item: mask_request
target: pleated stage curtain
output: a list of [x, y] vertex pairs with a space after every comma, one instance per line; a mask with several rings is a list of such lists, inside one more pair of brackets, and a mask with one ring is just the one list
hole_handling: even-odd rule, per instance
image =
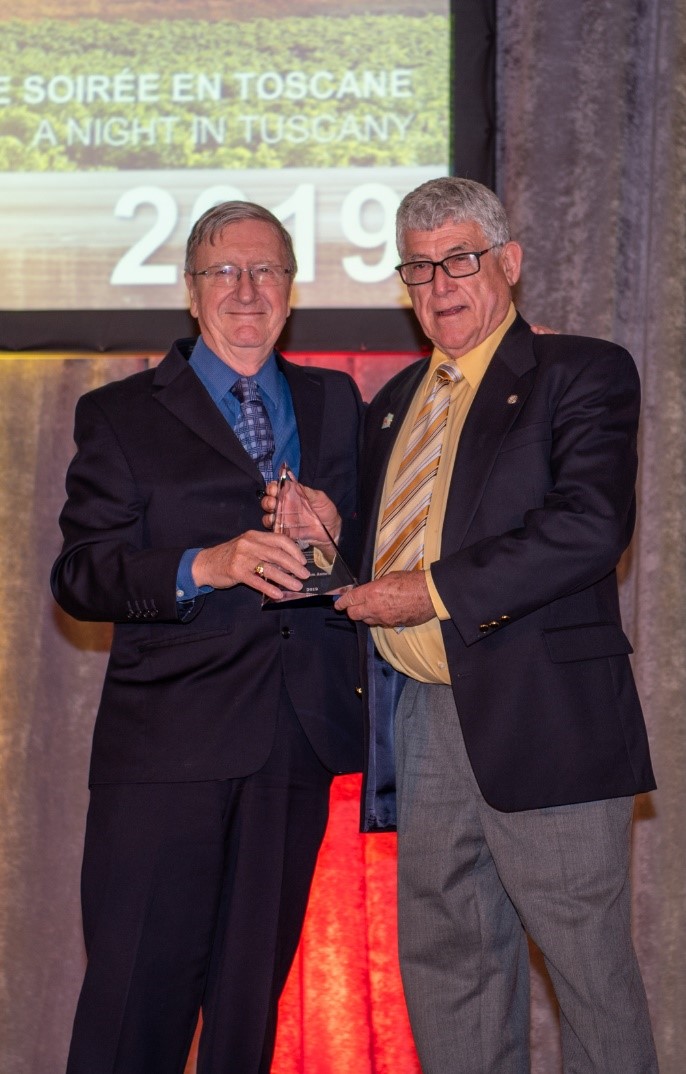
[[360, 835], [358, 830], [360, 776], [338, 777], [333, 784], [330, 822], [316, 872], [303, 937], [281, 1004], [273, 1074], [417, 1074], [419, 1069], [403, 1002], [396, 952], [396, 847], [394, 834]]

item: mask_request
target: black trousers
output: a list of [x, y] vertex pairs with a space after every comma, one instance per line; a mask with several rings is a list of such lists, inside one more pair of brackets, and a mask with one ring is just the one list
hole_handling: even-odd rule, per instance
[[91, 788], [82, 877], [83, 924], [88, 962], [74, 1024], [67, 1074], [183, 1074], [200, 1008], [204, 1017], [198, 1057], [198, 1074], [268, 1074], [273, 1053], [278, 1001], [297, 947], [316, 859], [326, 825], [331, 776], [315, 755], [287, 698], [283, 697], [271, 756], [261, 770], [245, 778], [195, 783], [100, 785]]

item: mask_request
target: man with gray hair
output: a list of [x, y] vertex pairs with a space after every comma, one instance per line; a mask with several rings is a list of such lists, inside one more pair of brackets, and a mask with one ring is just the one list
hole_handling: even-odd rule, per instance
[[264, 529], [261, 499], [282, 464], [316, 489], [332, 536], [356, 512], [358, 390], [346, 374], [287, 363], [274, 348], [288, 316], [296, 264], [290, 237], [275, 216], [258, 205], [232, 201], [208, 210], [194, 226], [187, 244], [186, 281], [201, 337], [177, 341], [159, 365], [88, 393], [77, 404], [75, 435], [78, 450], [67, 475], [67, 501], [60, 519], [65, 544], [52, 572], [53, 595], [76, 619], [113, 621], [113, 642], [94, 734], [82, 886], [83, 920], [88, 962], [74, 1025], [67, 1074], [181, 1074], [201, 1008], [203, 1017], [198, 1074], [269, 1074], [274, 1043], [278, 1000], [297, 946], [318, 850], [326, 825], [331, 774], [360, 770], [362, 744], [355, 627], [315, 601], [262, 610], [262, 598], [302, 589], [305, 557], [293, 539]]
[[424, 184], [404, 198], [398, 213], [399, 270], [422, 328], [435, 347], [432, 356], [399, 373], [375, 398], [365, 415], [361, 507], [368, 526], [361, 577], [370, 580], [345, 594], [336, 606], [372, 628], [366, 651], [370, 729], [363, 811], [367, 831], [394, 827], [398, 829], [400, 961], [410, 1017], [424, 1074], [529, 1074], [528, 932], [543, 953], [559, 1003], [564, 1067], [566, 1074], [654, 1074], [657, 1066], [646, 1001], [630, 933], [629, 841], [634, 794], [654, 788], [645, 727], [629, 663], [630, 645], [621, 628], [615, 568], [634, 528], [639, 381], [627, 351], [603, 340], [533, 332], [512, 305], [511, 291], [520, 276], [522, 249], [511, 239], [504, 209], [491, 190], [463, 178], [441, 178]]

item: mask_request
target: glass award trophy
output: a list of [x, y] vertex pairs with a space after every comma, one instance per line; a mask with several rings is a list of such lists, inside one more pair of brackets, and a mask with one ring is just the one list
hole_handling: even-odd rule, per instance
[[278, 602], [264, 596], [263, 604], [281, 605], [286, 601], [328, 597], [333, 599], [345, 589], [356, 584], [356, 579], [342, 557], [335, 541], [307, 497], [306, 493], [284, 462], [280, 470], [278, 481], [277, 499], [273, 531], [291, 537], [299, 546], [306, 557], [310, 577], [304, 580], [302, 590], [294, 591], [284, 590], [282, 597]]

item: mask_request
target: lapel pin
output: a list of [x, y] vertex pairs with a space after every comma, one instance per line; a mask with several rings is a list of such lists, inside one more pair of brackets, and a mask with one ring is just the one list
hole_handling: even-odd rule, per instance
[[384, 418], [381, 427], [382, 429], [386, 429], [390, 428], [394, 418], [394, 414], [389, 412]]
[[507, 399], [507, 404], [512, 405], [516, 404], [518, 401], [518, 395], [516, 394], [511, 394]]

